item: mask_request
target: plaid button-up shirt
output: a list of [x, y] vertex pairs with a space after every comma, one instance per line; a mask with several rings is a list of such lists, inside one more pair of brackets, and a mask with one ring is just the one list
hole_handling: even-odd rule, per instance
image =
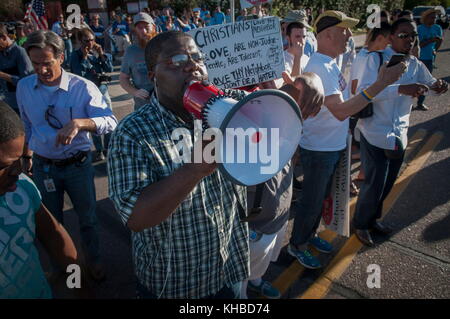
[[[236, 187], [243, 207], [246, 207], [246, 192], [244, 188], [237, 186], [226, 180], [217, 169], [213, 174], [202, 179], [168, 219], [158, 225], [137, 233], [132, 233], [133, 256], [138, 280], [154, 294], [166, 298], [200, 298], [215, 294], [225, 286], [244, 280], [248, 277], [249, 267], [248, 226], [239, 221], [238, 206], [232, 187]], [[173, 113], [160, 105], [153, 95], [150, 103], [125, 118], [118, 126], [112, 137], [108, 156], [109, 194], [125, 225], [140, 194], [146, 187], [171, 175], [184, 164], [174, 161], [177, 151], [175, 143], [171, 138], [172, 130], [182, 127], [188, 128], [193, 137], [193, 130]]]

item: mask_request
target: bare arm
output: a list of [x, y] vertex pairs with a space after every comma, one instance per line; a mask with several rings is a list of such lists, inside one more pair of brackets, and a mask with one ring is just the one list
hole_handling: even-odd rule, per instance
[[91, 119], [74, 119], [59, 130], [57, 135], [55, 144], [56, 146], [60, 145], [69, 145], [80, 131], [87, 131], [95, 133], [97, 129], [95, 122]]
[[45, 206], [42, 203], [39, 210], [36, 214], [36, 234], [38, 239], [52, 258], [64, 269], [66, 269], [68, 265], [79, 263], [77, 250], [70, 236], [65, 229], [49, 212]]
[[438, 38], [437, 36], [436, 41], [436, 47], [435, 49], [437, 52], [440, 48], [443, 42], [443, 39], [442, 38]]
[[[350, 99], [344, 102], [341, 96], [342, 95], [335, 94], [325, 97], [325, 106], [327, 106], [330, 111], [338, 120], [343, 121], [347, 118], [363, 109], [369, 102], [360, 94], [354, 96]], [[406, 63], [401, 63], [388, 69], [385, 64], [381, 69], [376, 82], [369, 86], [366, 91], [370, 96], [374, 97], [380, 93], [384, 89], [391, 84], [397, 81], [406, 69]]]
[[134, 232], [139, 232], [143, 230], [157, 225], [168, 219], [187, 196], [201, 180], [203, 178], [213, 173], [217, 166], [215, 163], [209, 164], [204, 163], [200, 164], [186, 164], [173, 173], [172, 175], [162, 180], [147, 186], [141, 193], [137, 200], [131, 215], [126, 225]]
[[429, 39], [421, 41], [420, 42], [420, 47], [422, 48], [436, 41], [435, 38], [431, 38], [433, 39]]
[[130, 77], [128, 74], [121, 72], [120, 71], [119, 78], [120, 86], [129, 94], [134, 96], [138, 89], [137, 89], [131, 84]]
[[12, 84], [14, 84], [13, 80], [11, 75], [4, 72], [1, 72], [0, 70], [0, 79], [2, 79]]

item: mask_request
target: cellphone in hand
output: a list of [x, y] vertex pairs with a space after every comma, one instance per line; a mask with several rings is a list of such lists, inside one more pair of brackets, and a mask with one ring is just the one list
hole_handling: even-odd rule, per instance
[[407, 57], [407, 55], [403, 54], [397, 54], [392, 56], [387, 66], [388, 67], [394, 66], [400, 63], [405, 61]]

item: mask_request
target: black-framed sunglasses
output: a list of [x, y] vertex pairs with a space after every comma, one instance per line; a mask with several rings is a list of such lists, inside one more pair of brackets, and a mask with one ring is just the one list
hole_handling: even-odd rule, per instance
[[[49, 125], [51, 127], [58, 130], [63, 128], [64, 126], [60, 120], [53, 114], [52, 114], [55, 108], [55, 106], [53, 105], [49, 105], [45, 113], [45, 119]], [[72, 121], [72, 107], [70, 107], [70, 118]]]
[[162, 62], [166, 62], [167, 64], [172, 65], [175, 67], [184, 67], [189, 61], [189, 59], [192, 59], [195, 63], [199, 63], [203, 64], [205, 57], [201, 52], [197, 52], [189, 55], [187, 54], [181, 54], [175, 55], [168, 59], [157, 63], [158, 64]]
[[397, 37], [401, 39], [405, 39], [409, 38], [416, 39], [418, 37], [418, 33], [414, 32], [415, 33], [401, 33], [397, 34]]

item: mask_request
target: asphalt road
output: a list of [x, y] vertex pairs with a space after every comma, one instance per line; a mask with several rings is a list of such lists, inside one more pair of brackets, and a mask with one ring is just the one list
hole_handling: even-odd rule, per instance
[[[377, 238], [377, 248], [360, 250], [341, 276], [332, 282], [329, 292], [321, 297], [330, 298], [450, 298], [450, 116], [449, 93], [441, 97], [427, 97], [426, 104], [431, 107], [428, 112], [416, 111], [412, 113], [409, 133], [410, 137], [420, 129], [426, 130], [427, 136], [417, 147], [423, 146], [432, 134], [439, 131], [443, 133], [443, 138], [434, 150], [421, 169], [416, 171], [410, 184], [397, 200], [384, 220], [396, 231], [388, 238]], [[99, 227], [101, 251], [108, 278], [102, 283], [90, 283], [91, 296], [95, 298], [133, 298], [135, 282], [131, 257], [130, 233], [120, 222], [112, 204], [108, 199], [107, 188], [106, 166], [104, 162], [96, 164], [97, 213], [99, 220]], [[284, 281], [283, 285], [287, 287], [283, 294], [283, 298], [299, 298], [323, 274], [323, 270], [306, 270], [298, 277], [292, 277]], [[113, 81], [110, 91], [116, 116], [121, 119], [132, 110], [132, 103], [129, 96], [118, 85], [118, 72], [113, 74]], [[447, 37], [438, 55], [437, 67], [434, 71], [435, 77], [442, 77], [450, 81], [450, 41]], [[284, 247], [278, 262], [272, 263], [264, 278], [274, 282], [283, 275], [295, 261], [287, 254]], [[66, 227], [79, 246], [79, 232], [77, 218], [73, 210], [69, 199], [66, 199]], [[381, 288], [367, 288], [367, 267], [373, 264], [379, 265], [381, 273]], [[55, 297], [66, 298], [74, 297], [64, 286], [64, 282], [61, 278], [54, 283]], [[336, 248], [335, 254], [319, 257], [325, 264], [333, 259], [346, 242], [346, 238], [338, 236], [333, 242]], [[412, 152], [412, 160], [417, 152]], [[356, 162], [352, 168], [358, 167]]]

